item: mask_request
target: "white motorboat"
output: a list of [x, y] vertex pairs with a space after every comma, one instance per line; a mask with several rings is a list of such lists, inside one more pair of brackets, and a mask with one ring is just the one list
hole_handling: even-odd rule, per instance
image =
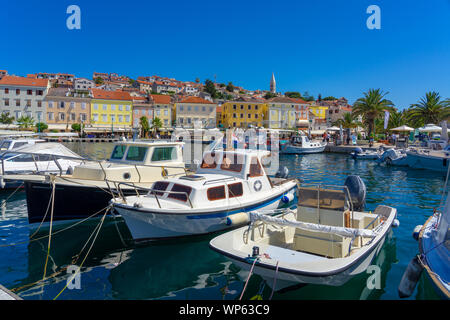
[[437, 171], [442, 173], [446, 173], [448, 169], [450, 160], [450, 145], [447, 145], [444, 150], [415, 149], [410, 150], [406, 152], [407, 156], [406, 161], [409, 167], [419, 169], [425, 169], [433, 171]]
[[124, 218], [134, 240], [148, 240], [211, 233], [249, 222], [247, 212], [260, 209], [275, 209], [284, 204], [288, 204], [294, 199], [297, 183], [295, 179], [289, 179], [280, 177], [270, 178], [261, 164], [266, 163], [264, 158], [270, 156], [269, 151], [246, 150], [239, 149], [231, 151], [221, 150], [206, 152], [199, 168], [195, 174], [162, 180], [155, 182], [147, 194], [127, 197], [121, 197], [111, 200], [114, 210]]
[[12, 150], [27, 145], [33, 145], [37, 143], [41, 143], [45, 142], [45, 140], [39, 139], [3, 139], [0, 143], [0, 151], [3, 152]]
[[384, 152], [385, 152], [384, 149], [372, 150], [367, 150], [369, 149], [364, 150], [359, 147], [357, 147], [350, 153], [353, 159], [362, 160], [376, 160], [380, 159]]
[[281, 153], [290, 154], [301, 154], [320, 153], [324, 151], [327, 144], [326, 142], [316, 141], [312, 141], [305, 135], [298, 135], [296, 136], [292, 136], [289, 142], [285, 144], [281, 145]]
[[80, 156], [61, 144], [57, 143], [45, 143], [30, 144], [28, 143], [18, 148], [4, 152], [0, 155], [1, 167], [0, 187], [5, 188], [13, 188], [22, 184], [23, 180], [17, 179], [12, 180], [3, 177], [10, 175], [28, 175], [32, 174], [65, 173], [70, 169], [80, 164], [82, 160]]
[[398, 149], [392, 148], [387, 150], [381, 155], [381, 156], [378, 161], [380, 163], [385, 163], [386, 165], [403, 166], [408, 166], [406, 150], [404, 149]]
[[[100, 214], [104, 213], [113, 194], [118, 194], [118, 184], [124, 183], [128, 185], [122, 185], [121, 190], [124, 195], [135, 194], [135, 187], [150, 188], [155, 181], [173, 176], [186, 174], [182, 148], [184, 143], [180, 142], [154, 141], [144, 141], [117, 142], [108, 161], [87, 160], [76, 166], [69, 172], [61, 172], [53, 177], [56, 188], [53, 220], [69, 220], [86, 218], [96, 213]], [[52, 192], [52, 185], [48, 176], [44, 174], [20, 175], [5, 175], [4, 179], [24, 181], [27, 200], [28, 217], [29, 223], [48, 221], [50, 215], [45, 215]]]
[[339, 286], [345, 283], [352, 277], [365, 271], [380, 251], [387, 235], [392, 226], [398, 224], [396, 220], [396, 209], [387, 206], [379, 205], [373, 213], [354, 210], [351, 188], [323, 189], [319, 187], [298, 187], [298, 210], [289, 210], [275, 217], [254, 212], [250, 213], [251, 224], [247, 227], [243, 227], [220, 235], [210, 241], [210, 248], [215, 251], [224, 255], [244, 271], [250, 271], [261, 276], [274, 291], [305, 283]]

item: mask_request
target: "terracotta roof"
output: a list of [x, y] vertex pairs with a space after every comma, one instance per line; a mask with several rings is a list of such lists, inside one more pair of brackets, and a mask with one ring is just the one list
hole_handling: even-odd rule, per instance
[[0, 85], [5, 85], [24, 86], [43, 87], [47, 87], [48, 85], [48, 79], [40, 79], [28, 78], [13, 76], [9, 76], [5, 75], [0, 81]]
[[132, 100], [132, 98], [128, 92], [120, 91], [109, 91], [98, 89], [94, 89], [94, 87], [91, 91], [94, 99], [115, 100], [128, 100], [128, 101]]
[[270, 102], [279, 103], [299, 103], [295, 101], [295, 100], [288, 97], [276, 97], [269, 99]]
[[306, 104], [308, 103], [304, 100], [300, 98], [297, 99], [291, 98], [294, 102], [301, 104]]
[[188, 103], [205, 104], [214, 104], [214, 103], [199, 97], [189, 96], [179, 102], [181, 103]]
[[150, 96], [154, 103], [159, 104], [170, 104], [171, 102], [171, 96], [167, 95], [164, 95], [150, 94]]

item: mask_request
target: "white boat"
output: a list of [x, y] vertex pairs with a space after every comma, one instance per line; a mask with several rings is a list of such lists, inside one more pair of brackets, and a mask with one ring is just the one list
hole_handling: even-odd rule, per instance
[[450, 158], [450, 145], [447, 145], [444, 150], [415, 149], [406, 152], [407, 156], [406, 160], [409, 167], [419, 169], [424, 169], [446, 173], [449, 166]]
[[[0, 156], [1, 165], [0, 170], [0, 186], [3, 188], [12, 188], [22, 184], [23, 180], [17, 179], [11, 180], [3, 177], [10, 175], [28, 175], [32, 174], [65, 173], [81, 163], [82, 159], [79, 155], [73, 152], [61, 144], [57, 143], [45, 143], [27, 144], [9, 151], [3, 152]], [[64, 158], [69, 157], [69, 159]]]
[[357, 147], [350, 153], [353, 159], [362, 160], [379, 160], [385, 151], [381, 148], [377, 150], [363, 150], [362, 148], [358, 147]]
[[[152, 141], [117, 142], [108, 161], [87, 160], [76, 166], [69, 172], [63, 172], [54, 176], [55, 188], [55, 202], [53, 216], [53, 221], [64, 220], [83, 219], [96, 213], [103, 214], [113, 194], [117, 194], [119, 184], [127, 183], [121, 186], [121, 190], [124, 195], [135, 194], [135, 187], [149, 188], [156, 181], [171, 176], [182, 175], [186, 173], [182, 149], [184, 143], [180, 142]], [[48, 221], [50, 215], [45, 215], [53, 188], [47, 175], [41, 174], [33, 174], [31, 175], [6, 175], [3, 179], [20, 180], [24, 181], [27, 200], [28, 217], [29, 223]]]
[[262, 277], [275, 291], [305, 283], [339, 286], [345, 283], [352, 277], [365, 271], [380, 251], [387, 235], [396, 220], [396, 209], [387, 206], [379, 205], [373, 213], [353, 210], [352, 203], [348, 189], [324, 189], [320, 187], [298, 187], [298, 210], [288, 210], [279, 216], [273, 217], [255, 212], [250, 213], [251, 223], [249, 227], [243, 227], [220, 235], [210, 241], [210, 248], [215, 251], [224, 255], [244, 271], [252, 271]]
[[233, 151], [227, 151], [221, 150], [206, 152], [201, 165], [195, 174], [162, 180], [155, 182], [147, 194], [112, 199], [113, 209], [123, 217], [129, 229], [134, 240], [150, 240], [183, 236], [205, 234], [222, 230], [238, 225], [248, 223], [248, 217], [245, 212], [260, 209], [274, 209], [285, 203], [289, 203], [294, 199], [297, 183], [295, 179], [277, 178], [269, 178], [261, 164], [271, 154], [267, 151], [248, 150], [238, 149]]
[[326, 142], [316, 141], [312, 141], [305, 135], [298, 135], [296, 136], [292, 136], [289, 142], [281, 146], [281, 153], [290, 154], [301, 154], [320, 153], [324, 151], [327, 144]]
[[39, 139], [2, 139], [0, 143], [0, 151], [3, 152], [12, 150], [27, 145], [33, 145], [37, 143], [41, 143], [45, 142], [45, 140]]
[[387, 150], [381, 155], [381, 156], [378, 161], [380, 163], [385, 163], [386, 165], [403, 166], [408, 166], [406, 150], [404, 149], [398, 149], [392, 148]]

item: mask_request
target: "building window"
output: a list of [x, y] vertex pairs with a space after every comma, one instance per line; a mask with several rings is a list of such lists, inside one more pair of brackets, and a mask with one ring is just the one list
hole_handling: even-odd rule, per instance
[[16, 106], [20, 106], [21, 105], [20, 100], [21, 99], [16, 99]]
[[113, 124], [115, 121], [115, 115], [110, 115], [111, 121]]
[[202, 108], [202, 112], [206, 112], [206, 107], [204, 105]]
[[235, 105], [233, 105], [233, 109], [236, 110], [237, 108], [237, 106]]
[[98, 121], [98, 114], [93, 114], [93, 119], [94, 121]]
[[5, 99], [4, 101], [4, 105], [7, 106], [9, 106], [9, 99]]
[[107, 105], [105, 104], [103, 104], [103, 110], [106, 111], [107, 109]]
[[31, 100], [26, 100], [26, 107], [31, 107]]
[[36, 90], [36, 95], [42, 96], [43, 94], [43, 90]]
[[124, 122], [123, 121], [123, 115], [119, 115], [118, 118], [120, 123]]
[[36, 114], [38, 121], [41, 121], [42, 117], [42, 113], [43, 112], [40, 111], [36, 112]]
[[131, 116], [127, 115], [125, 117], [125, 122], [128, 122], [126, 123], [130, 122], [130, 117]]
[[130, 111], [131, 110], [131, 106], [130, 105], [126, 105], [126, 111]]
[[75, 113], [71, 113], [71, 121], [75, 121], [76, 119], [76, 114]]
[[248, 114], [248, 118], [251, 118], [251, 114]]
[[[168, 116], [168, 110], [164, 110], [164, 116]], [[149, 116], [150, 114], [150, 109], [149, 111]]]
[[80, 116], [81, 121], [86, 121], [87, 119], [87, 117], [85, 113], [81, 113]]
[[9, 94], [9, 88], [5, 88], [4, 90], [5, 94]]
[[21, 115], [21, 111], [15, 111], [16, 119], [19, 119], [20, 118], [22, 114]]
[[251, 110], [251, 105], [248, 105], [248, 110]]
[[32, 95], [32, 90], [27, 90], [27, 95]]
[[94, 110], [98, 110], [98, 104], [94, 104]]
[[123, 105], [119, 105], [118, 107], [119, 111], [123, 111]]
[[37, 101], [37, 107], [42, 107], [42, 101]]
[[48, 120], [54, 120], [54, 116], [53, 112], [48, 112]]
[[16, 89], [16, 95], [20, 95], [20, 89]]
[[65, 105], [63, 101], [61, 101], [60, 104], [60, 108], [63, 109], [65, 108]]
[[179, 111], [184, 111], [184, 110], [183, 106], [179, 106]]
[[75, 102], [70, 102], [70, 108], [74, 108], [75, 106]]
[[116, 107], [113, 103], [111, 106], [111, 110], [114, 111], [115, 111]]
[[82, 102], [81, 107], [83, 110], [86, 109], [86, 103], [84, 102]]
[[63, 120], [61, 121], [65, 120], [65, 113], [59, 113], [59, 120]]

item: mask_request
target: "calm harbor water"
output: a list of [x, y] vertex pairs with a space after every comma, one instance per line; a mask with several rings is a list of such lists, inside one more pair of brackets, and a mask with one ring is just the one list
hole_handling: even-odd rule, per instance
[[[65, 290], [57, 299], [238, 299], [247, 276], [222, 256], [208, 249], [208, 241], [217, 235], [173, 240], [142, 245], [135, 245], [130, 241], [131, 237], [122, 219], [106, 219], [92, 250], [82, 269], [80, 281], [81, 289]], [[417, 242], [410, 236], [415, 226], [424, 222], [439, 204], [445, 178], [440, 174], [419, 170], [381, 166], [371, 161], [356, 161], [345, 155], [323, 153], [303, 156], [281, 155], [280, 164], [288, 167], [291, 175], [309, 183], [343, 184], [347, 175], [359, 174], [367, 186], [367, 210], [374, 210], [379, 203], [398, 208], [399, 227], [391, 232], [382, 250], [374, 263], [381, 267], [381, 288], [369, 290], [365, 285], [370, 274], [360, 274], [341, 287], [331, 287], [316, 285], [308, 285], [285, 292], [275, 293], [273, 299], [398, 299], [397, 287], [408, 262], [418, 252]], [[41, 228], [36, 234], [36, 227], [32, 228], [28, 225], [25, 193], [21, 191], [10, 197], [0, 218], [0, 284], [10, 289], [18, 289], [16, 293], [24, 299], [53, 299], [63, 288], [69, 275], [61, 268], [70, 264], [74, 256], [80, 251], [98, 223], [98, 219], [84, 223], [52, 236], [52, 240], [47, 270], [47, 275], [56, 274], [44, 282], [33, 283], [42, 279], [47, 251], [48, 238], [38, 239], [48, 235], [48, 228]], [[66, 144], [77, 153], [99, 158], [108, 158], [113, 144], [86, 144]], [[268, 299], [272, 289], [261, 286], [262, 280], [259, 276], [252, 276], [244, 297], [249, 299], [262, 290], [263, 299]], [[437, 299], [423, 275], [412, 299]], [[0, 200], [7, 199], [12, 193], [1, 191]], [[53, 230], [60, 230], [68, 225], [60, 225]], [[84, 256], [85, 249], [79, 260], [78, 265]]]

